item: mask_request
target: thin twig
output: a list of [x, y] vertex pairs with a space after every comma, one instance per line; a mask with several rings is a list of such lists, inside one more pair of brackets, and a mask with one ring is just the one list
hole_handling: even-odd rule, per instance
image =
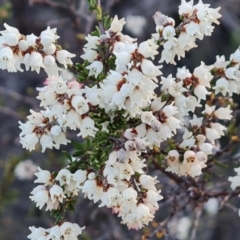
[[197, 229], [198, 229], [200, 218], [202, 214], [202, 208], [203, 206], [201, 205], [199, 206], [194, 210], [196, 210], [196, 214], [195, 219], [193, 224], [192, 233], [191, 231], [191, 236], [190, 240], [196, 240]]
[[97, 13], [97, 18], [99, 27], [102, 34], [106, 33], [105, 32], [102, 20], [102, 11], [101, 0], [97, 0], [98, 4], [97, 3], [100, 13], [100, 17], [98, 11]]
[[5, 88], [0, 86], [0, 93], [5, 95], [9, 96], [18, 101], [21, 101], [26, 103], [30, 105], [36, 105], [36, 101], [33, 99], [29, 97], [24, 96], [12, 90], [8, 89]]
[[21, 116], [21, 115], [14, 111], [6, 107], [0, 107], [0, 112], [6, 115], [8, 115], [12, 117], [17, 119], [18, 120], [22, 120], [26, 119]]

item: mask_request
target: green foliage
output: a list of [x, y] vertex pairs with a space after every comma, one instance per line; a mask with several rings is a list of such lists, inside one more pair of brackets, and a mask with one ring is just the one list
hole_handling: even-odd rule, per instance
[[77, 81], [80, 82], [85, 82], [88, 78], [89, 69], [88, 71], [86, 68], [89, 64], [90, 63], [86, 60], [81, 64], [82, 63], [77, 63], [75, 66], [75, 68], [77, 72]]

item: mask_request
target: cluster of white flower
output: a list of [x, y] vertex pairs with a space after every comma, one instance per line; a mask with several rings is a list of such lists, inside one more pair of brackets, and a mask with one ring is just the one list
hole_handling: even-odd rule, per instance
[[40, 228], [33, 227], [35, 226], [29, 227], [31, 234], [29, 235], [28, 236], [29, 239], [34, 240], [51, 240], [55, 239], [70, 240], [76, 240], [79, 238], [76, 236], [80, 235], [85, 227], [80, 227], [75, 223], [73, 224], [68, 222], [64, 222], [60, 225], [58, 225], [51, 227], [53, 228], [46, 229], [39, 227]]
[[124, 109], [130, 117], [136, 117], [137, 114], [141, 114], [142, 109], [147, 107], [155, 95], [154, 90], [158, 85], [155, 83], [157, 80], [157, 76], [161, 75], [160, 66], [155, 66], [152, 61], [147, 59], [150, 57], [154, 60], [154, 56], [158, 54], [157, 50], [158, 46], [153, 39], [142, 42], [139, 46], [135, 42], [136, 40], [131, 38], [127, 35], [122, 34], [121, 32], [125, 23], [124, 19], [119, 19], [115, 16], [111, 25], [110, 29], [99, 37], [93, 36], [89, 36], [85, 39], [89, 42], [84, 46], [84, 53], [81, 57], [85, 60], [87, 60], [91, 63], [87, 68], [89, 71], [89, 76], [93, 76], [97, 77], [104, 69], [104, 61], [103, 56], [99, 53], [98, 48], [106, 44], [110, 44], [110, 48], [109, 51], [113, 53], [115, 57], [115, 70], [110, 70], [106, 78], [100, 84], [100, 89], [94, 89], [98, 94], [100, 98], [99, 106], [109, 112], [117, 109], [119, 110]]
[[38, 73], [42, 67], [49, 76], [57, 76], [60, 69], [57, 65], [57, 63], [62, 64], [66, 69], [68, 65], [72, 65], [71, 57], [75, 57], [75, 54], [72, 54], [65, 50], [60, 49], [56, 42], [59, 37], [56, 33], [56, 28], [52, 29], [51, 30], [49, 26], [46, 30], [42, 31], [39, 37], [33, 34], [25, 36], [21, 34], [18, 29], [12, 27], [5, 23], [4, 26], [6, 30], [0, 32], [2, 36], [0, 36], [0, 69], [6, 69], [10, 72], [23, 71], [20, 64], [24, 64], [27, 72], [30, 69]]
[[[97, 36], [87, 35], [82, 57], [85, 61], [79, 79], [87, 77], [93, 83], [91, 87], [83, 86], [76, 81], [66, 82], [59, 74], [60, 69], [56, 62], [62, 64], [65, 68], [72, 63], [70, 58], [76, 55], [60, 49], [56, 42], [57, 38], [56, 29], [48, 28], [37, 37], [33, 35], [23, 36], [16, 29], [5, 24], [6, 30], [1, 32], [0, 45], [0, 68], [10, 71], [22, 71], [20, 64], [25, 64], [27, 71], [30, 67], [38, 72], [42, 66], [50, 77], [43, 88], [38, 88], [40, 105], [44, 110], [39, 113], [32, 111], [26, 123], [20, 123], [21, 132], [20, 141], [25, 149], [32, 151], [39, 140], [43, 152], [47, 148], [59, 148], [60, 144], [67, 144], [66, 129], [80, 130], [78, 136], [94, 138], [97, 132], [97, 142], [101, 137], [103, 131], [113, 143], [101, 160], [94, 158], [97, 168], [91, 161], [82, 169], [80, 164], [72, 172], [71, 163], [54, 175], [46, 170], [38, 169], [36, 183], [42, 184], [33, 189], [31, 199], [41, 209], [46, 203], [46, 210], [58, 210], [66, 201], [79, 194], [80, 189], [91, 201], [100, 202], [100, 207], [112, 208], [129, 228], [140, 229], [152, 220], [158, 207], [158, 201], [163, 198], [156, 186], [158, 180], [145, 172], [146, 163], [142, 157], [143, 153], [150, 154], [157, 148], [166, 158], [167, 166], [166, 171], [170, 171], [180, 176], [198, 176], [202, 174], [202, 169], [207, 167], [208, 155], [211, 155], [218, 139], [225, 134], [226, 127], [218, 120], [228, 120], [232, 119], [231, 99], [213, 102], [214, 96], [220, 93], [225, 97], [227, 93], [231, 97], [233, 93], [240, 94], [240, 50], [233, 53], [227, 62], [224, 57], [218, 57], [214, 65], [206, 66], [203, 62], [191, 72], [184, 67], [178, 69], [176, 76], [161, 77], [161, 95], [157, 97], [158, 77], [162, 74], [161, 67], [153, 64], [160, 44], [164, 47], [160, 62], [175, 63], [174, 59], [176, 55], [180, 58], [185, 56], [185, 52], [196, 46], [195, 41], [211, 34], [213, 29], [212, 23], [219, 23], [217, 19], [221, 16], [218, 12], [220, 8], [214, 9], [200, 0], [198, 4], [193, 5], [193, 0], [189, 2], [182, 0], [178, 10], [183, 22], [176, 29], [174, 20], [157, 11], [154, 17], [157, 27], [157, 33], [150, 39], [139, 44], [131, 37], [122, 33], [125, 20], [115, 16], [109, 29]], [[50, 229], [31, 228], [32, 234], [28, 237], [33, 240], [46, 239], [76, 239], [83, 229], [66, 222]], [[123, 129], [114, 130], [115, 113], [124, 117]], [[181, 129], [185, 129], [181, 140], [171, 141]], [[196, 116], [196, 108], [203, 108], [202, 117]], [[228, 179], [234, 183], [233, 188], [237, 187], [235, 178]], [[162, 147], [163, 142], [168, 145], [167, 152]], [[89, 157], [97, 148], [86, 152]], [[97, 123], [103, 124], [99, 128]], [[105, 119], [100, 119], [103, 114]], [[92, 158], [99, 155], [93, 154]]]
[[[97, 130], [94, 126], [94, 122], [88, 115], [91, 106], [95, 106], [94, 97], [89, 93], [90, 88], [81, 89], [81, 84], [75, 81], [66, 82], [61, 76], [56, 78], [51, 78], [46, 81], [46, 85], [42, 88], [38, 88], [39, 94], [37, 98], [41, 100], [40, 106], [45, 108], [45, 110], [38, 113], [31, 110], [31, 115], [28, 116], [28, 122], [24, 123], [19, 122], [22, 130], [20, 137], [20, 141], [25, 149], [31, 150], [35, 149], [35, 145], [39, 140], [42, 147], [42, 152], [44, 152], [46, 148], [54, 148], [59, 149], [60, 143], [65, 145], [70, 141], [66, 139], [65, 133], [67, 128], [75, 130], [80, 128], [80, 132], [78, 135], [84, 138], [87, 136], [94, 136]], [[83, 96], [84, 92], [89, 97], [87, 101]]]
[[83, 184], [82, 191], [87, 197], [95, 202], [101, 201], [100, 207], [106, 206], [113, 209], [113, 212], [118, 214], [118, 216], [122, 218], [122, 223], [126, 224], [129, 228], [138, 229], [149, 223], [154, 217], [155, 212], [158, 208], [158, 204], [157, 202], [163, 198], [160, 194], [161, 191], [156, 189], [155, 184], [159, 182], [154, 178], [148, 175], [144, 174], [143, 168], [145, 167], [144, 160], [139, 159], [139, 153], [145, 151], [145, 147], [149, 144], [137, 136], [137, 131], [134, 129], [129, 129], [125, 131], [124, 136], [120, 144], [123, 147], [110, 153], [109, 158], [105, 163], [105, 166], [102, 174], [98, 175], [91, 173], [91, 177]]
[[239, 69], [240, 59], [240, 51], [238, 48], [232, 55], [231, 53], [230, 60], [226, 61], [224, 56], [217, 56], [217, 59], [215, 63], [211, 66], [213, 70], [218, 77], [213, 88], [215, 90], [215, 94], [221, 93], [224, 96], [228, 95], [232, 97], [233, 93], [238, 94], [240, 93], [240, 73]]
[[64, 168], [65, 169], [60, 170], [55, 178], [49, 171], [38, 168], [38, 172], [34, 174], [38, 177], [34, 182], [37, 183], [42, 183], [45, 185], [39, 185], [32, 190], [31, 194], [30, 199], [35, 202], [36, 202], [36, 206], [40, 209], [46, 204], [46, 211], [55, 209], [55, 210], [59, 209], [60, 203], [63, 203], [65, 197], [77, 196], [81, 187], [81, 184], [85, 182], [87, 178], [87, 171], [83, 170], [77, 170], [73, 175], [69, 170]]
[[204, 36], [211, 36], [214, 28], [211, 23], [219, 24], [218, 20], [221, 16], [218, 12], [220, 9], [220, 7], [216, 8], [217, 9], [210, 8], [210, 4], [204, 4], [201, 0], [195, 5], [193, 4], [193, 0], [186, 2], [185, 0], [181, 0], [181, 3], [179, 7], [179, 14], [182, 22], [179, 26], [175, 28], [175, 23], [174, 19], [170, 18], [159, 12], [156, 13], [153, 17], [157, 26], [156, 27], [157, 33], [153, 34], [153, 37], [160, 42], [164, 49], [163, 49], [161, 57], [160, 62], [164, 62], [173, 64], [177, 64], [174, 60], [175, 56], [178, 56], [178, 59], [185, 56], [185, 52], [195, 47], [197, 47], [196, 43], [196, 39], [202, 40]]

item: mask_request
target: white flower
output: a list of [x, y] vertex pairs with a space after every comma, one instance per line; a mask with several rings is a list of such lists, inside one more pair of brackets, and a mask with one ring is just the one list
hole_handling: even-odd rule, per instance
[[95, 127], [94, 126], [94, 122], [90, 117], [86, 117], [82, 120], [80, 128], [80, 133], [76, 136], [80, 136], [81, 134], [82, 138], [84, 138], [88, 136], [90, 136], [94, 137], [97, 130], [99, 130]]
[[69, 185], [72, 175], [70, 171], [67, 169], [63, 169], [59, 171], [55, 179], [55, 180], [59, 181], [60, 186], [67, 185]]
[[63, 202], [63, 198], [65, 197], [63, 191], [63, 189], [59, 186], [55, 184], [50, 188], [50, 192], [49, 190], [51, 200], [53, 203], [54, 204], [56, 202]]
[[27, 50], [29, 46], [28, 47], [28, 42], [25, 40], [20, 40], [18, 43], [18, 47], [20, 51], [26, 51]]
[[55, 65], [55, 61], [56, 62], [54, 57], [50, 55], [48, 55], [43, 58], [43, 63], [46, 67], [50, 67]]
[[229, 105], [225, 108], [222, 107], [218, 108], [215, 112], [214, 110], [214, 114], [217, 118], [222, 119], [231, 120], [233, 116], [231, 115], [232, 111], [230, 108], [230, 105]]
[[233, 61], [235, 63], [240, 63], [240, 49], [238, 48], [232, 55], [231, 53], [230, 60]]
[[77, 54], [72, 54], [65, 50], [59, 50], [58, 52], [57, 50], [56, 57], [58, 62], [64, 65], [65, 68], [67, 68], [67, 65], [71, 65], [73, 64], [71, 60], [71, 58], [75, 57], [76, 55]]
[[157, 11], [153, 16], [153, 18], [155, 22], [156, 26], [157, 25], [163, 26], [168, 23], [168, 17], [160, 12], [161, 11]]
[[17, 179], [22, 180], [28, 180], [32, 179], [34, 175], [37, 170], [37, 166], [30, 160], [26, 160], [18, 163], [15, 167], [14, 171], [14, 175], [15, 175]]
[[168, 167], [166, 170], [167, 171], [173, 172], [174, 173], [179, 174], [180, 163], [179, 159], [179, 155], [178, 151], [174, 150], [170, 150], [168, 153], [167, 157], [167, 161]]
[[51, 173], [47, 170], [43, 170], [39, 167], [36, 169], [39, 171], [34, 174], [37, 178], [34, 182], [34, 183], [38, 183], [51, 184], [52, 182], [52, 177]]
[[48, 202], [49, 198], [49, 193], [48, 191], [44, 186], [40, 185], [36, 187], [35, 187], [31, 193], [34, 196], [30, 196], [30, 199], [35, 202], [36, 202], [36, 206], [40, 209], [44, 206], [44, 204]]
[[143, 112], [141, 115], [141, 119], [142, 123], [147, 123], [145, 124], [151, 125], [152, 121], [156, 119], [156, 118], [153, 114], [153, 113], [149, 111], [150, 112]]
[[89, 111], [89, 107], [88, 103], [89, 101], [85, 99], [81, 96], [74, 96], [71, 101], [71, 103], [74, 108], [78, 114], [82, 115], [88, 112]]
[[73, 179], [76, 183], [77, 186], [80, 185], [86, 181], [87, 177], [87, 172], [86, 170], [82, 170], [80, 169], [76, 171], [73, 175]]
[[27, 35], [26, 38], [26, 40], [29, 46], [35, 46], [36, 44], [36, 42], [38, 38], [36, 35], [32, 34], [31, 35]]
[[207, 104], [205, 104], [205, 110], [201, 113], [204, 113], [210, 115], [213, 113], [216, 107], [217, 106], [212, 105], [214, 106], [210, 106]]
[[179, 15], [187, 15], [189, 17], [192, 15], [194, 7], [193, 9], [193, 0], [192, 0], [188, 2], [185, 1], [187, 0], [181, 0], [181, 3], [178, 8], [180, 9], [178, 11]]
[[59, 136], [62, 131], [61, 127], [58, 125], [56, 125], [52, 127], [50, 131], [53, 136]]
[[175, 32], [175, 28], [173, 26], [170, 25], [166, 26], [163, 30], [162, 35], [163, 33], [163, 38], [166, 39], [170, 39], [174, 37], [176, 33]]
[[221, 78], [216, 81], [216, 86], [212, 88], [215, 89], [215, 94], [218, 94], [220, 92], [224, 95], [222, 96], [226, 96], [227, 92], [229, 92], [229, 83], [226, 78], [221, 77], [223, 78]]
[[43, 236], [47, 236], [48, 232], [46, 229], [42, 228], [36, 228], [34, 226], [30, 227], [29, 226], [29, 230], [31, 231], [31, 234], [26, 237], [32, 240], [36, 240], [42, 237]]
[[97, 51], [93, 50], [94, 49], [89, 49], [83, 48], [83, 50], [85, 53], [80, 56], [81, 58], [90, 62], [90, 63], [95, 62], [93, 61], [97, 58], [98, 54]]
[[228, 79], [230, 79], [234, 80], [239, 81], [240, 73], [240, 72], [237, 68], [233, 67], [230, 67], [225, 70], [225, 74]]
[[34, 150], [35, 148], [36, 143], [38, 142], [38, 138], [35, 133], [31, 133], [33, 134], [28, 134], [23, 137], [20, 137], [20, 142], [22, 145], [22, 147], [28, 149], [30, 151]]
[[143, 59], [142, 64], [141, 62], [141, 67], [143, 74], [144, 74], [148, 77], [150, 78], [154, 78], [162, 74], [162, 73], [159, 69], [160, 67], [155, 66], [151, 61], [147, 59]]
[[157, 182], [156, 178], [154, 178], [148, 175], [143, 175], [145, 174], [141, 175], [139, 178], [139, 181], [143, 188], [145, 188], [149, 190], [153, 190], [156, 191], [156, 189], [155, 185], [158, 181]]
[[207, 91], [206, 87], [202, 85], [197, 85], [194, 89], [194, 93], [197, 97], [198, 98], [198, 102], [200, 102], [202, 100], [206, 100], [206, 95], [210, 95], [212, 93], [208, 91]]
[[98, 61], [94, 61], [94, 62], [90, 64], [90, 65], [85, 68], [89, 70], [90, 70], [88, 76], [94, 76], [96, 79], [97, 77], [103, 70], [103, 66], [102, 62]]
[[14, 67], [15, 61], [15, 60], [13, 52], [11, 48], [9, 47], [5, 47], [0, 50], [0, 69], [4, 70], [5, 69], [6, 69], [10, 72], [15, 72], [16, 70], [15, 65]]
[[125, 23], [125, 19], [123, 18], [119, 20], [117, 15], [115, 15], [113, 20], [112, 22], [109, 30], [113, 31], [114, 32], [121, 32]]
[[47, 148], [52, 149], [53, 145], [53, 140], [51, 136], [46, 135], [42, 135], [40, 139], [40, 143], [42, 147], [42, 151], [43, 153], [46, 149]]

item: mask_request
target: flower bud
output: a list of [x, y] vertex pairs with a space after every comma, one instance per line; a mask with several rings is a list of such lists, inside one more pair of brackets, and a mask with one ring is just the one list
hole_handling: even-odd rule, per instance
[[24, 51], [26, 51], [28, 48], [28, 42], [25, 40], [21, 40], [18, 42], [18, 46], [19, 50]]
[[44, 53], [50, 55], [54, 54], [56, 50], [56, 48], [55, 44], [51, 43], [50, 45], [46, 47], [44, 45], [43, 49]]
[[51, 134], [54, 136], [58, 136], [61, 132], [62, 130], [60, 126], [56, 125], [52, 127], [51, 130]]
[[50, 67], [54, 65], [55, 63], [55, 58], [53, 56], [49, 55], [48, 55], [44, 57], [43, 62], [46, 67]]

